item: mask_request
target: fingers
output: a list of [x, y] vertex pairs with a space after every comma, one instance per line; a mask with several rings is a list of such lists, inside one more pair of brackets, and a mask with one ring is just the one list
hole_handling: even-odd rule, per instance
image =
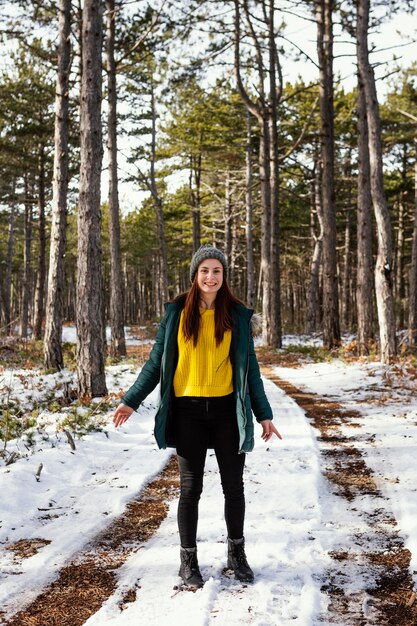
[[272, 438], [274, 434], [281, 440], [282, 440], [282, 436], [281, 435], [270, 420], [268, 420], [261, 422], [261, 423], [263, 430], [263, 431], [261, 436], [264, 441], [267, 442]]
[[273, 432], [281, 441], [282, 439], [282, 437], [278, 430], [272, 425], [271, 424]]
[[113, 422], [116, 427], [118, 427], [124, 424], [129, 418], [133, 412], [133, 409], [124, 405], [120, 405], [116, 410], [114, 415], [113, 418]]
[[264, 426], [263, 428], [263, 433], [262, 431], [261, 437], [264, 441], [268, 441], [271, 435], [269, 429], [267, 430]]
[[116, 427], [118, 427], [125, 423], [129, 417], [129, 415], [121, 414], [115, 414], [113, 418], [113, 422]]
[[262, 439], [266, 442], [267, 442], [272, 438], [274, 433], [271, 431], [269, 432], [264, 432], [262, 435]]

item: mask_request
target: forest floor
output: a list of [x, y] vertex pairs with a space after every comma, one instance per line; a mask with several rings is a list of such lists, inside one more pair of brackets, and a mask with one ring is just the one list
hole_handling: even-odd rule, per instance
[[[0, 525], [0, 622], [6, 626], [121, 626], [139, 623], [161, 626], [187, 622], [194, 626], [214, 624], [252, 624], [257, 626], [338, 625], [416, 626], [417, 622], [417, 560], [415, 430], [417, 415], [415, 396], [417, 375], [412, 360], [403, 359], [390, 366], [346, 356], [319, 362], [318, 351], [301, 349], [272, 352], [259, 348], [258, 353], [268, 397], [284, 440], [262, 444], [258, 431], [255, 451], [246, 457], [245, 484], [247, 503], [246, 543], [248, 557], [257, 577], [253, 586], [239, 585], [225, 568], [225, 535], [222, 525], [222, 498], [215, 459], [208, 456], [199, 527], [199, 559], [206, 585], [194, 594], [182, 590], [178, 576], [178, 553], [175, 518], [179, 484], [176, 462], [170, 451], [157, 451], [152, 436], [152, 422], [157, 396], [155, 392], [125, 427], [116, 431], [110, 424], [112, 407], [138, 371], [131, 361], [107, 367], [109, 398], [93, 407], [74, 407], [71, 398], [72, 373], [42, 374], [35, 364], [25, 368], [3, 368], [2, 383], [11, 405], [18, 397], [26, 415], [30, 408], [33, 422], [30, 437], [21, 435], [6, 444], [0, 476], [3, 501]], [[142, 361], [150, 347], [141, 343], [129, 347], [130, 356]]]

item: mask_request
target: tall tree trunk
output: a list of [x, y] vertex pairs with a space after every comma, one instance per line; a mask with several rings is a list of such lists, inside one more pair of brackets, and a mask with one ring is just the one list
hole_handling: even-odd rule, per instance
[[321, 135], [322, 179], [323, 233], [323, 343], [327, 350], [340, 344], [340, 335], [338, 302], [336, 217], [334, 183], [334, 122], [333, 87], [333, 25], [332, 20], [333, 0], [315, 0], [316, 8], [317, 34], [317, 46], [320, 78], [319, 92]]
[[192, 213], [193, 245], [193, 252], [197, 251], [201, 244], [201, 177], [202, 155], [198, 154], [197, 156], [190, 156], [190, 171], [189, 184]]
[[[351, 329], [352, 316], [354, 305], [354, 295], [352, 291], [352, 244], [352, 208], [356, 199], [353, 196], [353, 189], [350, 184], [347, 191], [345, 215], [345, 230], [343, 260], [343, 269], [341, 285], [341, 326], [346, 331]], [[350, 148], [344, 158], [343, 168], [345, 177], [347, 181], [352, 179], [352, 156]]]
[[10, 214], [8, 230], [7, 245], [6, 270], [5, 285], [4, 290], [5, 294], [4, 303], [4, 311], [5, 329], [7, 335], [11, 334], [12, 329], [11, 322], [11, 297], [12, 277], [13, 261], [14, 239], [14, 226], [16, 209], [15, 208], [15, 201], [14, 197], [10, 209]]
[[395, 273], [395, 286], [394, 293], [398, 314], [398, 323], [400, 328], [403, 328], [404, 318], [404, 283], [403, 279], [404, 261], [404, 249], [405, 235], [404, 230], [405, 214], [404, 193], [401, 189], [399, 196], [398, 207], [398, 223], [396, 243], [395, 254]]
[[80, 108], [80, 189], [78, 223], [77, 309], [77, 362], [79, 395], [84, 396], [101, 396], [107, 393], [104, 364], [102, 296], [103, 291], [101, 233], [100, 185], [102, 159], [103, 153], [101, 119], [101, 87], [102, 7], [98, 0], [85, 0], [83, 10], [82, 33], [82, 47], [83, 51]]
[[163, 202], [158, 190], [156, 175], [156, 135], [157, 131], [156, 122], [157, 117], [156, 110], [154, 85], [151, 81], [151, 151], [150, 174], [150, 190], [153, 198], [156, 216], [159, 250], [160, 276], [161, 282], [161, 297], [163, 302], [167, 302], [169, 298], [167, 249], [166, 242], [163, 206]]
[[410, 292], [409, 301], [408, 324], [408, 339], [411, 346], [417, 345], [417, 136], [414, 140], [415, 154], [414, 177], [414, 223], [413, 228], [412, 251], [410, 275]]
[[[282, 91], [282, 79], [278, 53], [275, 41], [275, 11], [274, 0], [269, 0], [269, 8], [267, 12], [265, 2], [263, 3], [265, 20], [268, 24], [269, 82], [269, 100], [268, 119], [269, 141], [271, 212], [270, 261], [270, 333], [267, 343], [276, 348], [280, 348], [282, 344], [281, 313], [280, 302], [281, 298], [280, 255], [280, 245], [279, 180], [278, 142], [277, 115], [277, 109]], [[277, 73], [279, 80], [279, 86], [277, 86]]]
[[245, 225], [246, 245], [246, 258], [247, 268], [246, 277], [247, 283], [246, 298], [247, 306], [253, 309], [255, 302], [255, 276], [253, 246], [253, 199], [252, 195], [253, 179], [252, 150], [252, 133], [251, 114], [246, 108], [247, 128], [246, 163], [246, 221]]
[[[269, 70], [269, 94], [267, 95], [264, 88], [265, 76], [263, 53], [263, 44], [255, 31], [247, 0], [242, 2], [248, 28], [254, 45], [258, 78], [258, 98], [256, 104], [249, 96], [242, 82], [240, 67], [240, 1], [235, 0], [235, 43], [234, 66], [238, 90], [248, 110], [257, 118], [259, 125], [259, 171], [261, 191], [262, 218], [261, 223], [261, 262], [260, 273], [262, 286], [263, 343], [279, 347], [281, 338], [281, 326], [279, 309], [280, 295], [278, 239], [279, 239], [278, 202], [278, 171], [276, 117], [276, 108], [280, 98], [282, 83], [275, 40], [274, 25], [274, 0], [269, 4], [269, 13], [266, 2], [262, 0], [263, 22], [268, 35], [267, 52], [269, 56], [268, 64]], [[278, 72], [280, 83], [278, 91], [276, 85], [276, 76]]]
[[116, 78], [116, 67], [114, 54], [115, 38], [115, 23], [116, 17], [115, 0], [106, 0], [107, 24], [106, 50], [107, 54], [108, 92], [108, 149], [109, 171], [109, 194], [108, 198], [109, 210], [110, 248], [110, 316], [111, 338], [110, 351], [113, 356], [121, 356], [126, 355], [126, 348], [124, 328], [125, 311], [124, 300], [124, 286], [122, 266], [120, 236], [119, 198], [118, 193], [117, 138], [117, 101]]
[[69, 79], [71, 59], [71, 0], [60, 0], [59, 9], [59, 35], [58, 60], [55, 101], [55, 132], [52, 205], [52, 217], [50, 249], [44, 344], [44, 362], [46, 368], [59, 370], [63, 368], [63, 358], [61, 345], [62, 335], [63, 300], [64, 278], [64, 261], [66, 234], [67, 195], [68, 181], [68, 143]]
[[230, 208], [231, 210], [231, 238], [230, 265], [229, 267], [230, 271], [230, 283], [234, 291], [239, 292], [239, 278], [237, 265], [238, 253], [238, 231], [239, 225], [236, 213], [236, 207], [231, 198]]
[[160, 252], [159, 256], [160, 272], [160, 277], [161, 285], [160, 294], [162, 301], [160, 308], [162, 312], [162, 302], [167, 302], [169, 298], [168, 277], [168, 267], [166, 243], [165, 232], [164, 215], [162, 199], [159, 196], [155, 201], [155, 208], [157, 220], [157, 227], [159, 247]]
[[356, 291], [358, 332], [357, 333], [357, 349], [359, 355], [368, 355], [370, 347], [370, 343], [373, 338], [373, 296], [372, 225], [372, 203], [370, 183], [369, 139], [365, 95], [363, 81], [358, 74], [358, 99], [357, 103], [358, 119], [358, 175], [357, 198], [357, 284]]
[[395, 284], [394, 297], [398, 313], [398, 323], [400, 328], [403, 328], [405, 324], [405, 295], [404, 270], [405, 229], [408, 217], [405, 199], [407, 191], [408, 157], [409, 159], [408, 148], [405, 144], [402, 153], [401, 187], [399, 192], [398, 211], [398, 224], [395, 253]]
[[343, 271], [341, 285], [341, 321], [342, 327], [346, 332], [349, 328], [349, 322], [351, 298], [350, 289], [351, 263], [351, 223], [350, 208], [347, 208], [346, 212], [345, 231], [343, 261]]
[[[224, 252], [229, 263], [230, 263], [232, 248], [232, 225], [233, 221], [232, 204], [231, 179], [230, 170], [228, 169], [226, 173], [225, 180], [225, 196], [223, 216], [224, 218]], [[229, 274], [229, 280], [230, 278], [230, 272]]]
[[32, 302], [33, 284], [32, 253], [33, 225], [33, 181], [29, 179], [29, 174], [24, 179], [24, 189], [25, 203], [23, 230], [23, 270], [20, 297], [20, 337], [26, 338], [29, 330], [30, 310]]
[[29, 310], [29, 306], [32, 283], [31, 258], [32, 236], [32, 203], [31, 184], [30, 186], [27, 175], [25, 178], [25, 202], [24, 225], [24, 249], [22, 287], [21, 309], [20, 336], [26, 340], [28, 332]]
[[39, 162], [38, 200], [39, 224], [39, 259], [35, 295], [33, 325], [33, 337], [38, 340], [42, 338], [42, 326], [44, 314], [44, 302], [46, 271], [46, 238], [45, 215], [45, 162], [46, 158], [45, 151], [45, 146], [40, 145]]
[[379, 326], [380, 356], [382, 362], [388, 363], [396, 353], [396, 344], [395, 321], [392, 287], [393, 251], [392, 241], [391, 222], [383, 184], [381, 128], [374, 73], [369, 60], [368, 41], [369, 14], [370, 6], [370, 0], [357, 0], [357, 52], [359, 72], [364, 85], [369, 136], [369, 147], [372, 203], [374, 208], [377, 227], [378, 250], [375, 271], [375, 285]]
[[271, 319], [270, 315], [271, 303], [271, 287], [270, 283], [271, 277], [271, 264], [270, 260], [271, 248], [271, 193], [270, 184], [269, 137], [268, 120], [263, 116], [261, 126], [260, 144], [259, 151], [259, 172], [261, 188], [262, 213], [261, 220], [261, 250], [262, 304], [263, 341], [265, 345], [270, 345], [269, 340], [271, 333]]
[[[311, 202], [310, 230], [313, 243], [313, 250], [310, 265], [310, 279], [307, 292], [307, 332], [312, 333], [316, 332], [318, 328], [320, 320], [320, 272], [322, 256], [323, 225], [321, 191], [321, 163], [319, 159], [316, 159], [312, 183]], [[318, 233], [316, 233], [315, 215], [318, 223]]]

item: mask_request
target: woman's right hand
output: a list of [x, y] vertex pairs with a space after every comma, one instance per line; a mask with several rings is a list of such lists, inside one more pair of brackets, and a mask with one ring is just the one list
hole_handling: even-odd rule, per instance
[[122, 402], [117, 408], [114, 414], [113, 418], [113, 422], [116, 427], [120, 426], [126, 422], [134, 411], [132, 408], [125, 405]]

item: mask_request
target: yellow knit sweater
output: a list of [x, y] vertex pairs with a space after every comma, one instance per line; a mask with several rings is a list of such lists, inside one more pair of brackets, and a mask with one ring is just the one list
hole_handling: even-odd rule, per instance
[[178, 336], [178, 342], [179, 358], [173, 381], [175, 396], [196, 396], [203, 397], [228, 395], [233, 392], [232, 368], [229, 355], [231, 339], [231, 330], [226, 331], [220, 345], [216, 347], [214, 309], [200, 309], [200, 322], [197, 346], [194, 346], [193, 340], [186, 340], [183, 333], [182, 327], [184, 311], [181, 315]]

